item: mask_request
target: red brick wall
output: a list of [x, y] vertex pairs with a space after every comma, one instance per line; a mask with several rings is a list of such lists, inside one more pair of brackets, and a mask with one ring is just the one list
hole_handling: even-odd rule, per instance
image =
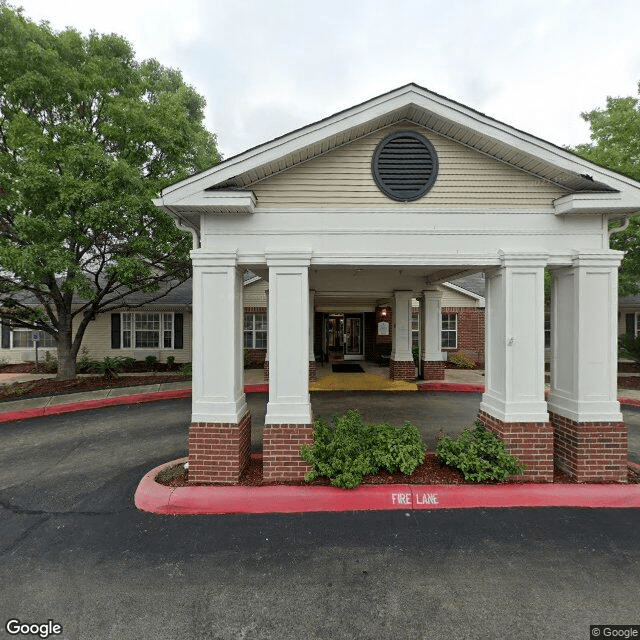
[[416, 368], [413, 361], [396, 361], [390, 360], [389, 375], [392, 380], [416, 380]]
[[248, 411], [238, 424], [230, 423], [191, 423], [188, 442], [189, 460], [189, 482], [228, 484], [236, 484], [249, 462], [251, 442], [251, 415]]
[[423, 372], [423, 376], [424, 380], [445, 380], [445, 367], [444, 362], [439, 362], [435, 361], [433, 362], [422, 362]]
[[508, 451], [526, 465], [524, 476], [514, 476], [524, 481], [541, 482], [553, 482], [554, 456], [554, 437], [551, 423], [506, 423], [480, 410], [478, 418], [487, 428], [495, 433], [505, 442]]
[[306, 473], [313, 468], [300, 458], [300, 449], [302, 445], [313, 445], [313, 425], [295, 424], [269, 424], [264, 426], [263, 435], [263, 480], [267, 482], [302, 479]]
[[485, 346], [485, 312], [484, 308], [472, 307], [442, 307], [442, 313], [449, 313], [457, 315], [457, 348], [453, 349], [442, 349], [450, 354], [462, 352], [469, 356], [480, 364], [484, 363]]
[[555, 438], [555, 453], [557, 466], [580, 482], [627, 482], [627, 428], [623, 422], [579, 423], [550, 412], [550, 418], [554, 428]]

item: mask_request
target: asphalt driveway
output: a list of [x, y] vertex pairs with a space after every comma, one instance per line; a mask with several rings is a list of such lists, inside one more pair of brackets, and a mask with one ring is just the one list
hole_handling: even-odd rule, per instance
[[52, 620], [64, 626], [61, 638], [77, 640], [122, 638], [155, 639], [363, 639], [588, 638], [590, 623], [638, 623], [637, 592], [640, 579], [639, 510], [541, 509], [468, 510], [203, 517], [157, 516], [136, 511], [131, 500], [139, 479], [151, 467], [185, 453], [190, 401], [182, 400], [106, 409], [5, 424], [0, 427], [0, 611], [2, 627], [12, 617], [31, 623]]

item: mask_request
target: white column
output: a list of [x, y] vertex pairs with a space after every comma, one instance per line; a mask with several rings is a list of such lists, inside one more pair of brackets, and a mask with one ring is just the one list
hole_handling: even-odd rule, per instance
[[309, 359], [308, 357], [309, 362], [315, 362], [314, 341], [314, 329], [315, 307], [315, 291], [310, 289], [309, 294]]
[[486, 295], [486, 389], [480, 406], [481, 410], [504, 422], [549, 422], [544, 393], [544, 270], [548, 255], [541, 253], [510, 253], [500, 252], [502, 266], [487, 274], [485, 291]]
[[553, 273], [551, 316], [552, 355], [551, 374], [551, 390], [548, 403], [549, 411], [577, 422], [619, 422], [623, 420], [617, 397], [617, 304], [618, 270], [623, 254], [617, 251], [583, 251], [574, 253], [571, 267], [555, 269]]
[[[270, 323], [269, 314], [269, 291], [268, 288], [265, 292], [266, 301], [267, 319], [267, 327], [268, 327]], [[267, 332], [267, 346], [265, 354], [265, 362], [269, 362], [269, 337]]]
[[422, 332], [422, 360], [431, 362], [444, 360], [441, 349], [442, 321], [442, 305], [441, 305], [443, 294], [441, 290], [423, 290], [421, 326]]
[[397, 362], [409, 362], [413, 361], [411, 337], [411, 327], [410, 322], [412, 309], [411, 302], [413, 295], [413, 291], [394, 291], [393, 306], [393, 328], [391, 360]]
[[193, 250], [191, 254], [193, 265], [193, 369], [192, 396], [192, 422], [227, 423], [238, 423], [247, 411], [247, 407], [243, 384], [243, 298], [242, 271], [236, 267], [237, 257], [235, 252], [218, 252], [211, 254], [201, 250]]
[[312, 417], [309, 390], [309, 292], [308, 272], [310, 263], [310, 252], [271, 252], [266, 254], [269, 271], [269, 398], [264, 424], [312, 424]]

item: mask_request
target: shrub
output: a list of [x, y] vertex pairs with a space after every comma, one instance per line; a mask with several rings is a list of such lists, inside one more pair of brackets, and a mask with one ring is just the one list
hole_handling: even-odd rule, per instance
[[524, 471], [524, 466], [516, 457], [509, 454], [503, 441], [490, 431], [480, 422], [476, 422], [473, 430], [466, 428], [456, 440], [446, 436], [436, 445], [436, 452], [440, 460], [447, 465], [460, 470], [463, 474], [465, 479], [478, 482], [490, 480], [504, 480], [510, 476], [516, 474], [521, 475]]
[[123, 369], [129, 370], [133, 369], [134, 366], [136, 361], [133, 357], [125, 357], [121, 359], [123, 360], [122, 365]]
[[175, 362], [175, 356], [168, 356], [166, 362], [168, 367], [171, 368], [172, 368]]
[[47, 372], [51, 373], [56, 372], [58, 367], [58, 363], [57, 359], [48, 350], [45, 354], [44, 368]]
[[151, 355], [145, 357], [145, 362], [148, 367], [153, 369], [157, 363], [159, 359], [155, 356]]
[[85, 372], [90, 370], [91, 361], [89, 355], [90, 355], [89, 351], [86, 346], [83, 346], [80, 351], [81, 355], [79, 360], [77, 364], [77, 372]]
[[118, 378], [118, 372], [121, 371], [124, 366], [125, 358], [121, 357], [106, 357], [101, 361], [92, 361], [90, 364], [90, 370], [101, 373], [105, 379], [113, 379]]
[[414, 362], [416, 366], [420, 366], [419, 365], [420, 350], [418, 346], [414, 346], [413, 348], [412, 346], [412, 355]]
[[622, 334], [618, 340], [618, 357], [634, 361], [636, 364], [640, 364], [640, 334], [636, 337], [629, 334]]
[[365, 425], [359, 412], [351, 409], [342, 417], [334, 416], [332, 426], [327, 425], [323, 420], [317, 420], [314, 426], [314, 444], [301, 446], [301, 458], [313, 466], [313, 470], [306, 474], [305, 481], [309, 482], [320, 476], [325, 476], [331, 479], [331, 485], [346, 488], [358, 486], [365, 476], [373, 474], [384, 468], [390, 473], [399, 471], [409, 476], [424, 459], [425, 446], [416, 427], [407, 422], [400, 429], [386, 423], [374, 425]]
[[473, 369], [477, 364], [465, 354], [461, 352], [459, 353], [453, 354], [448, 357], [448, 361], [452, 363], [461, 368]]
[[189, 362], [182, 365], [178, 372], [181, 375], [189, 377], [192, 376], [192, 363]]

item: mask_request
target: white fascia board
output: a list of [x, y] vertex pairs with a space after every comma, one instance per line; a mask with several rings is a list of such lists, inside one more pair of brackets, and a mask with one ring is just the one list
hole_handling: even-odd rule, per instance
[[607, 213], [630, 214], [640, 212], [640, 193], [627, 192], [617, 193], [574, 193], [560, 197], [553, 202], [556, 215], [577, 214], [603, 214]]
[[199, 191], [198, 193], [182, 194], [180, 198], [174, 198], [165, 195], [159, 200], [154, 201], [178, 211], [182, 208], [186, 210], [191, 207], [205, 208], [207, 212], [213, 214], [228, 211], [239, 213], [253, 213], [257, 205], [257, 200], [253, 191], [218, 190], [220, 191]]
[[412, 105], [530, 155], [566, 171], [579, 174], [587, 173], [594, 176], [594, 180], [604, 180], [614, 188], [622, 191], [630, 189], [640, 195], [640, 183], [594, 164], [541, 139], [516, 129], [416, 85], [410, 84], [329, 117], [240, 154], [210, 169], [163, 189], [165, 200], [181, 199], [273, 161], [337, 134], [408, 106]]
[[457, 292], [468, 296], [477, 301], [481, 307], [485, 307], [485, 298], [468, 290], [448, 282], [443, 282], [442, 285], [447, 287]]

